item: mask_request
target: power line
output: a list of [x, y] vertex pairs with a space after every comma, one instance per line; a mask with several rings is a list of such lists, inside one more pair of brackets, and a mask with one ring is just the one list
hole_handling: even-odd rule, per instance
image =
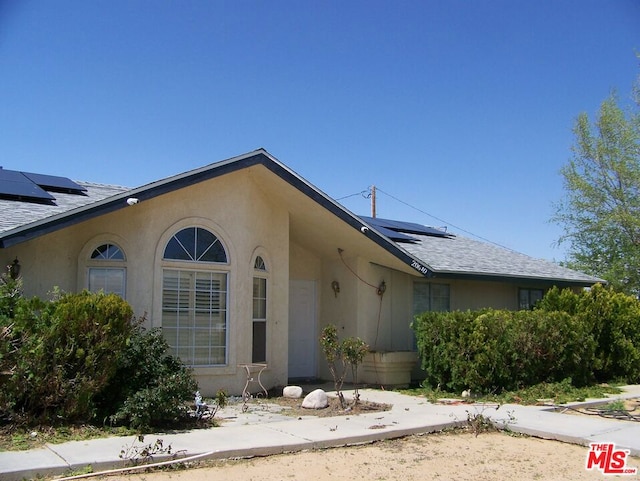
[[371, 190], [367, 189], [362, 191], [338, 198], [334, 199], [338, 201], [339, 201], [356, 196], [360, 195], [364, 198], [369, 198], [370, 196], [370, 191]]
[[[471, 236], [497, 246], [511, 251], [516, 252], [511, 248], [503, 245], [469, 231], [465, 229], [427, 212], [404, 201], [382, 190], [376, 185], [376, 190], [393, 199], [398, 202], [407, 206], [425, 215], [438, 221], [439, 222], [452, 227]], [[370, 196], [370, 188], [357, 194], [353, 194], [342, 198], [343, 199], [357, 195], [362, 195], [368, 191]]]

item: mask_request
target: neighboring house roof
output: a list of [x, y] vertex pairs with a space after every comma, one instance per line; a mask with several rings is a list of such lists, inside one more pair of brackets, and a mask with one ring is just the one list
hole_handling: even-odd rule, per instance
[[552, 281], [562, 285], [591, 285], [602, 280], [557, 265], [551, 262], [537, 259], [486, 243], [480, 242], [416, 224], [361, 217], [355, 215], [274, 158], [263, 149], [164, 179], [133, 189], [123, 187], [77, 182], [87, 190], [82, 195], [56, 192], [54, 203], [46, 204], [0, 199], [0, 248], [5, 248], [27, 240], [128, 206], [127, 199], [134, 198], [143, 201], [209, 179], [255, 165], [263, 166], [331, 212], [426, 277], [458, 277], [496, 280], [511, 278]]

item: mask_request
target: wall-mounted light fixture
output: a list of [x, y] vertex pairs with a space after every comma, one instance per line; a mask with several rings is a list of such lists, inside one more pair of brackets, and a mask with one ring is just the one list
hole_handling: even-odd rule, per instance
[[377, 293], [380, 297], [381, 296], [385, 293], [386, 289], [386, 284], [384, 280], [379, 284], [377, 291]]
[[339, 282], [334, 280], [333, 282], [332, 280], [331, 287], [332, 289], [336, 298], [337, 298], [337, 296], [340, 291], [340, 286]]
[[18, 261], [17, 256], [14, 261], [6, 267], [9, 275], [11, 279], [15, 280], [19, 277], [21, 269], [21, 266]]

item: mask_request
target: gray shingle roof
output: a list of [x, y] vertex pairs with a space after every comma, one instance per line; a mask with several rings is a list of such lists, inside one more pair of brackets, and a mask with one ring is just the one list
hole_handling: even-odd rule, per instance
[[[125, 206], [123, 199], [130, 195], [138, 197], [143, 201], [173, 190], [183, 188], [203, 180], [255, 165], [263, 165], [277, 175], [358, 230], [369, 225], [366, 220], [355, 215], [327, 196], [275, 159], [262, 148], [253, 152], [187, 172], [134, 189], [118, 186], [81, 182], [77, 183], [87, 189], [86, 195], [55, 193], [56, 205], [49, 205], [0, 199], [0, 247], [5, 247], [42, 234]], [[416, 239], [416, 243], [395, 242], [374, 227], [370, 238], [400, 259], [426, 275], [428, 270], [437, 275], [468, 277], [479, 277], [498, 280], [508, 278], [536, 279], [576, 285], [591, 285], [602, 280], [557, 265], [551, 262], [534, 258], [490, 244], [458, 236], [431, 236], [412, 233], [408, 235]]]
[[458, 274], [497, 277], [549, 280], [588, 285], [603, 281], [595, 277], [560, 266], [550, 261], [534, 258], [502, 247], [460, 236], [450, 237], [439, 237], [411, 234], [418, 242], [413, 244], [403, 243], [396, 244], [427, 265], [437, 274]]
[[130, 190], [124, 187], [83, 182], [76, 182], [87, 190], [85, 195], [58, 193], [53, 193], [56, 205], [51, 205], [0, 199], [0, 234], [4, 234], [14, 229], [49, 220], [60, 214], [67, 214], [76, 209]]

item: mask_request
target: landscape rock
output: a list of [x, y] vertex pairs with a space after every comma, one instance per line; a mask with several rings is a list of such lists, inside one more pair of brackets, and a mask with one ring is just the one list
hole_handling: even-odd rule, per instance
[[283, 390], [283, 397], [287, 398], [298, 399], [302, 397], [303, 391], [301, 387], [299, 386], [286, 386]]
[[328, 399], [327, 395], [325, 391], [321, 389], [316, 389], [307, 395], [304, 399], [302, 403], [302, 408], [313, 409], [325, 409], [328, 405]]

